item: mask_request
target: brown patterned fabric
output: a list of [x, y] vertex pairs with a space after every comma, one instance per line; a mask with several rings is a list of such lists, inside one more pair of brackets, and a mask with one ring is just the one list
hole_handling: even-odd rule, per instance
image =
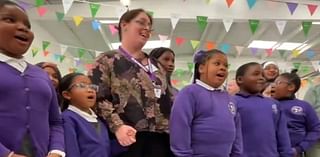
[[148, 74], [136, 64], [131, 61], [116, 51], [102, 53], [96, 60], [94, 68], [89, 72], [89, 76], [94, 84], [99, 85], [99, 91], [97, 95], [98, 98], [96, 108], [98, 115], [105, 119], [113, 132], [122, 124], [130, 125], [139, 131], [162, 132], [168, 132], [168, 121], [173, 101], [167, 85], [164, 70], [161, 68], [156, 60], [151, 60], [151, 62], [157, 69], [154, 73], [157, 78], [155, 82], [161, 89], [161, 98], [156, 98], [154, 91], [154, 86]]

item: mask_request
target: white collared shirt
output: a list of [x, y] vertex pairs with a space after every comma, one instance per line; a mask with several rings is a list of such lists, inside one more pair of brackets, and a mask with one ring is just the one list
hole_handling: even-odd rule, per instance
[[217, 87], [219, 88], [214, 88], [207, 84], [198, 79], [196, 79], [196, 84], [200, 85], [201, 86], [210, 91], [223, 91], [223, 89], [224, 91], [223, 86]]
[[22, 73], [24, 72], [27, 67], [27, 63], [24, 58], [18, 59], [11, 57], [8, 56], [2, 53], [1, 52], [3, 50], [0, 50], [0, 60], [2, 62], [4, 62], [12, 67], [16, 69]]
[[89, 109], [91, 113], [92, 114], [88, 114], [88, 113], [83, 111], [76, 107], [72, 105], [69, 105], [68, 110], [70, 110], [76, 113], [89, 122], [97, 123], [98, 122], [97, 117], [97, 115], [92, 111], [94, 110]]

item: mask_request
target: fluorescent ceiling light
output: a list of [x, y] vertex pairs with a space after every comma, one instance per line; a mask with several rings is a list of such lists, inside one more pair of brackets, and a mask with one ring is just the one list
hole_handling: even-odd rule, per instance
[[99, 20], [100, 23], [105, 24], [118, 24], [119, 22], [119, 20]]
[[308, 44], [299, 43], [285, 42], [278, 47], [275, 49], [282, 50], [291, 50], [289, 51], [294, 50], [299, 47], [303, 47], [307, 45]]
[[269, 49], [273, 47], [277, 42], [275, 41], [267, 41], [257, 40], [253, 40], [249, 45], [248, 47], [251, 48], [256, 48], [265, 49]]
[[120, 0], [121, 4], [125, 6], [129, 6], [131, 2], [131, 0]]
[[[155, 40], [151, 41], [147, 41], [147, 42], [143, 48], [144, 49], [152, 49], [160, 47], [165, 47], [169, 48], [170, 46], [170, 42], [172, 41], [168, 40], [163, 40], [165, 41], [158, 40]], [[111, 43], [113, 49], [118, 49], [118, 47], [122, 44], [120, 43]]]
[[312, 22], [313, 25], [320, 25], [320, 22]]

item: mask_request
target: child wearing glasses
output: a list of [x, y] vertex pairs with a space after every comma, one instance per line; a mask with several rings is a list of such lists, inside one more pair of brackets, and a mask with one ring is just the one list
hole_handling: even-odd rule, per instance
[[96, 115], [91, 108], [93, 107], [96, 101], [96, 93], [98, 89], [98, 86], [92, 84], [89, 78], [83, 74], [79, 73], [72, 73], [63, 77], [59, 87], [60, 94], [62, 95], [62, 109], [63, 111], [62, 115], [64, 122], [66, 155], [69, 157], [111, 157], [111, 150], [110, 141], [107, 128], [103, 122], [98, 119]]

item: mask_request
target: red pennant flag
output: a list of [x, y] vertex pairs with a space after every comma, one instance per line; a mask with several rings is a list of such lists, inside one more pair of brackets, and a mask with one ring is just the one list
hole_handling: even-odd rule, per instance
[[308, 7], [309, 13], [310, 11], [311, 17], [313, 15], [318, 6], [316, 5], [309, 4]]
[[172, 85], [177, 85], [179, 81], [177, 80], [171, 80]]
[[176, 37], [176, 45], [181, 46], [185, 41], [186, 40], [182, 37]]
[[85, 67], [87, 71], [90, 71], [92, 69], [94, 65], [92, 64], [86, 64]]
[[215, 48], [216, 46], [217, 45], [213, 42], [208, 41], [206, 44], [207, 49], [210, 50]]
[[43, 51], [43, 55], [46, 57], [47, 55], [48, 57], [49, 51]]
[[228, 7], [229, 8], [230, 8], [234, 0], [226, 0]]
[[271, 49], [267, 49], [266, 52], [268, 57], [272, 56], [273, 52], [273, 51], [272, 47]]
[[41, 15], [41, 17], [45, 15], [47, 13], [48, 9], [44, 7], [40, 6], [42, 7], [38, 7], [37, 10], [40, 17]]

